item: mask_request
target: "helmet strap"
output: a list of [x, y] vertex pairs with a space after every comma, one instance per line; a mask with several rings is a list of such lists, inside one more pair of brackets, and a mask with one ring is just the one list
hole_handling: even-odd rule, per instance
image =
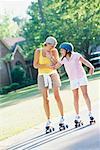
[[63, 56], [61, 60], [63, 60], [63, 58], [67, 56], [68, 52], [66, 50], [65, 56]]

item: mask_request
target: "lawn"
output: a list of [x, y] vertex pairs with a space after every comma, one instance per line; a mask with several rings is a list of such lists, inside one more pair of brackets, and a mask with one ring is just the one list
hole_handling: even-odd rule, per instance
[[[6, 95], [4, 95], [0, 96], [0, 108], [1, 106], [0, 113], [0, 140], [3, 140], [9, 137], [17, 134], [25, 130], [30, 128], [34, 128], [39, 124], [45, 122], [46, 120], [45, 114], [43, 109], [42, 98], [37, 88], [37, 85], [32, 85], [34, 86], [27, 87], [20, 90], [15, 91], [17, 92], [12, 92]], [[71, 90], [69, 88], [69, 80], [65, 79], [65, 76], [62, 80], [61, 95], [64, 106], [64, 111], [65, 113], [70, 112], [74, 112], [73, 103], [73, 98]], [[89, 81], [90, 79], [89, 86], [89, 93], [93, 104], [95, 101], [100, 99], [99, 92], [100, 75], [100, 71], [98, 72], [94, 72], [96, 73], [92, 76], [90, 77], [88, 74]], [[51, 113], [53, 119], [59, 115], [59, 112], [55, 101], [51, 90], [50, 97]], [[84, 102], [83, 103], [83, 98], [80, 92], [80, 99], [81, 99], [80, 103], [80, 107], [82, 107]]]

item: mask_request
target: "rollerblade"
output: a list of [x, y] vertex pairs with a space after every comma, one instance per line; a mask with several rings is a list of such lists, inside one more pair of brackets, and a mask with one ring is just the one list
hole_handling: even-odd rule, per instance
[[61, 117], [59, 125], [59, 130], [61, 131], [66, 129], [67, 127], [68, 129], [68, 125], [65, 125], [64, 120], [64, 119], [65, 118]]
[[95, 124], [97, 122], [93, 119], [95, 118], [91, 116], [90, 119], [90, 125]]
[[74, 122], [75, 124], [75, 128], [79, 127], [83, 125], [83, 122], [81, 121], [79, 116], [77, 117], [76, 118]]
[[97, 123], [96, 122], [91, 112], [89, 114], [90, 121], [90, 125], [95, 124], [93, 123]]
[[46, 130], [46, 134], [47, 134], [54, 131], [55, 130], [53, 126], [52, 125], [51, 121], [48, 121], [45, 128]]
[[75, 122], [75, 128], [79, 127], [83, 125], [83, 122], [77, 120], [73, 121]]

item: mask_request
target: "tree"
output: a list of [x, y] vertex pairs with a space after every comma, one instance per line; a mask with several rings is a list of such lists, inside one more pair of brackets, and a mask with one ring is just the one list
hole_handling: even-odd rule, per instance
[[0, 39], [2, 39], [6, 37], [15, 37], [19, 35], [19, 28], [17, 24], [15, 23], [14, 22], [11, 17], [6, 14], [2, 16], [0, 16]]
[[38, 0], [38, 2], [32, 2], [28, 9], [28, 14], [30, 18], [25, 24], [23, 28], [23, 34], [25, 37], [27, 41], [26, 48], [25, 50], [27, 54], [31, 54], [30, 57], [32, 57], [32, 55], [33, 51], [43, 43], [47, 36], [52, 35], [56, 37], [58, 41], [58, 49], [60, 43], [65, 41], [72, 42], [75, 48], [75, 51], [78, 51], [84, 54], [87, 58], [89, 57], [89, 53], [88, 49], [91, 44], [99, 44], [99, 27], [98, 29], [99, 23], [99, 0], [94, 1], [92, 0], [79, 0], [81, 1], [75, 0], [49, 0], [51, 1], [45, 0]]

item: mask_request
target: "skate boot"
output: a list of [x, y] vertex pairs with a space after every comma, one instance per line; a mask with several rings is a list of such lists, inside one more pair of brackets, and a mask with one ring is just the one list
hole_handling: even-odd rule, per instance
[[90, 116], [90, 125], [97, 123], [96, 122], [93, 116]]
[[91, 112], [89, 114], [90, 121], [90, 125], [95, 124], [93, 123], [97, 123], [96, 122]]
[[83, 125], [83, 122], [81, 121], [79, 116], [77, 117], [76, 118], [74, 122], [75, 124], [75, 128], [79, 127]]
[[48, 121], [45, 128], [46, 128], [46, 134], [47, 134], [54, 131], [55, 130], [53, 126], [52, 125], [51, 121], [49, 119]]
[[59, 130], [61, 131], [66, 129], [67, 127], [68, 129], [68, 125], [65, 125], [64, 119], [65, 118], [61, 117], [59, 125]]

